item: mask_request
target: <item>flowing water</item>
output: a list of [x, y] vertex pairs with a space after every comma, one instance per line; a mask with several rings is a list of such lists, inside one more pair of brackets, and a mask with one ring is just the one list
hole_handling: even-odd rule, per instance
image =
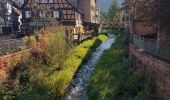
[[90, 79], [92, 73], [94, 69], [95, 65], [101, 56], [104, 50], [109, 49], [114, 42], [115, 40], [115, 36], [110, 34], [109, 35], [108, 33], [109, 39], [102, 43], [92, 54], [90, 58], [85, 64], [81, 66], [79, 70], [77, 72], [74, 79], [72, 80], [71, 85], [70, 85], [67, 93], [65, 94], [64, 99], [65, 100], [86, 100], [87, 98], [86, 94], [88, 83]]

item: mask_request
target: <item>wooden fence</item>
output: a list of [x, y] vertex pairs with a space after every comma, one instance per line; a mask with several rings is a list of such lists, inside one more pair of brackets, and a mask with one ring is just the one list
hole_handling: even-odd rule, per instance
[[92, 37], [93, 35], [94, 34], [90, 32], [87, 32], [83, 33], [79, 33], [75, 34], [69, 33], [68, 38], [69, 42], [72, 43], [79, 43]]

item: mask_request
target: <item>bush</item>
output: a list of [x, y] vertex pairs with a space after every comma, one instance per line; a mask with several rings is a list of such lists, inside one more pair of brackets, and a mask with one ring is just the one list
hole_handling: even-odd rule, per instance
[[47, 56], [48, 54], [50, 58], [49, 61], [51, 62], [48, 62], [52, 65], [54, 65], [61, 69], [63, 65], [61, 64], [63, 64], [65, 59], [66, 59], [68, 51], [68, 47], [69, 48], [63, 33], [57, 32], [54, 34], [53, 34], [49, 41], [49, 45], [48, 49], [46, 53], [47, 53]]
[[23, 41], [24, 45], [30, 48], [31, 47], [35, 47], [36, 45], [36, 40], [35, 36], [27, 36], [23, 38]]
[[[102, 41], [107, 40], [107, 36], [100, 36], [84, 42], [78, 46], [75, 47], [70, 49], [67, 44], [66, 40], [63, 35], [65, 35], [60, 31], [52, 30], [40, 37], [39, 38], [37, 42], [37, 46], [32, 51], [32, 55], [29, 60], [18, 65], [15, 70], [15, 75], [14, 75], [19, 81], [19, 88], [16, 90], [12, 89], [14, 94], [15, 94], [13, 99], [26, 100], [56, 100], [61, 99], [60, 97], [64, 94], [65, 90], [73, 78], [73, 77], [75, 73], [78, 69], [79, 67], [84, 61], [86, 59], [90, 56], [91, 50], [90, 50], [92, 46], [94, 50]], [[25, 40], [29, 40], [27, 36]], [[95, 41], [97, 40], [101, 42], [100, 43]], [[6, 94], [9, 91], [7, 90]]]

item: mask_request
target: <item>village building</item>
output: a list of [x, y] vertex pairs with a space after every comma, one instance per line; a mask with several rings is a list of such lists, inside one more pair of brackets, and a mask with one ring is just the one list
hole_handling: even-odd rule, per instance
[[10, 34], [17, 31], [20, 31], [20, 28], [22, 16], [19, 10], [18, 11], [18, 6], [15, 4], [16, 3], [10, 0], [7, 0], [5, 1], [2, 3], [1, 2], [0, 9], [1, 7], [0, 12], [0, 34], [3, 35]]
[[22, 29], [25, 32], [33, 33], [33, 32], [36, 28], [37, 30], [43, 27], [44, 27], [56, 24], [54, 23], [57, 22], [67, 27], [75, 33], [82, 33], [86, 31], [87, 30], [84, 30], [86, 26], [89, 26], [88, 29], [94, 30], [97, 32], [98, 26], [99, 28], [98, 11], [96, 5], [97, 5], [96, 0], [28, 0], [24, 2], [23, 7], [21, 7], [23, 17], [22, 22], [23, 22]]

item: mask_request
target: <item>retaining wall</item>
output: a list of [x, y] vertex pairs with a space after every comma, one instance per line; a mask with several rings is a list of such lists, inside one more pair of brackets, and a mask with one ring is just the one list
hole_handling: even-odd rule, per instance
[[9, 54], [2, 56], [0, 56], [0, 82], [1, 84], [4, 80], [5, 82], [5, 80], [8, 76], [10, 71], [19, 63], [28, 59], [30, 55], [30, 51], [29, 53], [30, 50], [25, 50], [18, 52]]
[[170, 63], [157, 59], [159, 58], [153, 57], [153, 56], [143, 52], [142, 50], [136, 48], [131, 45], [129, 48], [130, 54], [131, 59], [132, 57], [133, 64], [137, 71], [145, 80], [152, 79], [153, 85], [154, 83], [154, 88], [156, 96], [161, 97], [158, 99], [163, 100], [170, 100]]

